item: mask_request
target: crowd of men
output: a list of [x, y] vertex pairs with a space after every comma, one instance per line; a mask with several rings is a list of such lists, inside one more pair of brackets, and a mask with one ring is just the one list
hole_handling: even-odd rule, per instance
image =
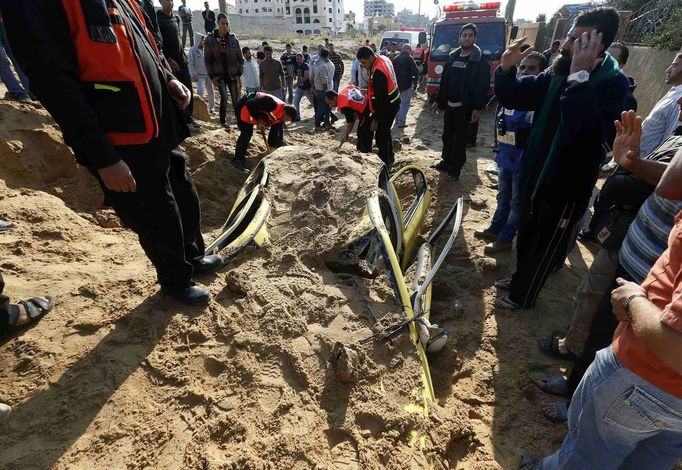
[[[629, 46], [615, 40], [621, 22], [615, 9], [598, 8], [580, 13], [566, 37], [541, 54], [518, 39], [509, 44], [492, 76], [498, 104], [495, 122], [498, 205], [489, 226], [474, 235], [488, 242], [483, 251], [491, 255], [517, 247], [514, 274], [494, 282], [501, 293], [495, 304], [499, 310], [533, 309], [548, 277], [561, 268], [577, 240], [598, 245], [596, 257], [578, 289], [566, 337], [546, 336], [537, 341], [542, 351], [573, 363], [568, 377], [551, 377], [536, 381], [541, 390], [567, 399], [543, 404], [542, 413], [554, 422], [567, 422], [569, 431], [559, 451], [540, 460], [525, 454], [521, 468], [672, 468], [682, 453], [682, 51], [666, 71], [665, 83], [672, 87], [644, 119], [636, 114], [635, 81], [621, 70], [629, 59]], [[0, 29], [0, 75], [12, 100], [38, 99], [60, 127], [78, 162], [93, 174], [120, 219], [134, 231], [155, 268], [162, 292], [189, 305], [209, 302], [210, 292], [194, 283], [193, 276], [221, 268], [221, 258], [205, 255], [197, 192], [178, 145], [198, 126], [192, 118], [193, 78], [199, 95], [207, 94], [209, 110], [213, 114], [217, 87], [220, 124], [228, 126], [228, 100], [239, 132], [232, 164], [247, 173], [246, 155], [255, 126], [267, 139], [268, 149], [284, 145], [284, 125], [299, 120], [304, 96], [313, 108], [315, 130], [331, 126], [339, 111], [347, 121], [339, 146], [345, 144], [357, 123], [357, 151], [370, 154], [376, 144], [379, 157], [389, 168], [395, 160], [391, 127], [405, 128], [412, 94], [422, 80], [428, 50], [385, 43], [379, 51], [368, 41], [356, 51], [348, 83], [343, 85], [344, 61], [328, 39], [310, 54], [306, 45], [297, 53], [289, 43], [278, 59], [265, 41], [254, 54], [231, 33], [226, 14], [212, 14], [207, 1], [203, 15], [206, 35], [191, 30], [192, 13], [183, 1], [176, 16], [172, 0], [161, 0], [157, 11], [150, 0], [113, 0], [118, 16], [114, 23], [103, 1], [82, 9], [79, 1], [0, 1], [6, 23]], [[445, 64], [433, 110], [443, 113], [442, 160], [434, 166], [457, 182], [466, 163], [467, 135], [489, 102], [490, 64], [476, 42], [479, 28], [473, 22], [460, 28], [459, 43]], [[48, 295], [14, 303], [0, 294], [0, 327], [19, 328], [36, 321], [52, 309], [54, 302]], [[616, 168], [593, 198], [601, 168]], [[0, 233], [12, 229], [11, 224], [0, 220]], [[589, 229], [581, 230], [593, 205]], [[17, 80], [9, 69], [10, 60], [18, 74]], [[9, 409], [0, 405], [0, 419]]]

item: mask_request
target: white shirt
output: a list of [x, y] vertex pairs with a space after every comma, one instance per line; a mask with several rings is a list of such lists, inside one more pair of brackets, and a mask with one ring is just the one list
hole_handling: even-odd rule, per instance
[[659, 147], [675, 130], [681, 124], [679, 120], [680, 110], [680, 106], [676, 103], [682, 96], [682, 84], [671, 88], [669, 92], [657, 103], [651, 112], [643, 122], [640, 149], [640, 154], [642, 158], [646, 157]]
[[333, 90], [333, 79], [335, 71], [335, 67], [331, 60], [328, 60], [325, 64], [327, 68], [328, 80], [328, 88], [329, 90]]
[[249, 60], [245, 60], [243, 68], [243, 74], [241, 78], [243, 86], [246, 88], [260, 88], [259, 75], [259, 66], [256, 60], [253, 57]]

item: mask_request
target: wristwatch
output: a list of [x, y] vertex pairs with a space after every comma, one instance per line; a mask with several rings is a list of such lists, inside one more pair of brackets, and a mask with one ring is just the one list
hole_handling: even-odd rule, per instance
[[642, 297], [646, 298], [646, 295], [641, 293], [636, 293], [638, 294], [633, 294], [626, 298], [623, 302], [623, 308], [627, 316], [629, 321], [632, 321], [632, 316], [630, 307], [633, 299], [638, 297]]
[[588, 81], [590, 76], [590, 73], [585, 70], [581, 70], [579, 71], [569, 75], [567, 79], [568, 82], [584, 83]]

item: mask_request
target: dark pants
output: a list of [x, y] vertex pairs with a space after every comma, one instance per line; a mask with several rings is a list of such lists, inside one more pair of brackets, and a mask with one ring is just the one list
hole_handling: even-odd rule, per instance
[[233, 109], [236, 118], [238, 116], [237, 111], [237, 104], [239, 100], [239, 85], [237, 81], [231, 79], [219, 78], [219, 82], [220, 102], [219, 106], [220, 108], [219, 113], [220, 123], [225, 125], [226, 120], [228, 93], [233, 105]]
[[0, 327], [5, 326], [9, 324], [9, 312], [10, 300], [8, 296], [2, 294], [4, 289], [4, 280], [0, 272]]
[[191, 94], [191, 98], [188, 106], [183, 111], [185, 116], [186, 122], [193, 122], [193, 86], [188, 63], [183, 64], [185, 65], [180, 65], [180, 71], [176, 72], [175, 73], [176, 78], [188, 88]]
[[200, 211], [199, 198], [191, 176], [185, 165], [184, 154], [178, 149], [163, 151], [156, 155], [144, 156], [123, 157], [137, 183], [137, 192], [126, 193], [111, 191], [105, 187], [98, 173], [94, 168], [90, 168], [91, 173], [98, 179], [106, 196], [123, 223], [137, 233], [141, 246], [155, 267], [159, 283], [169, 287], [188, 287], [193, 275], [193, 264], [203, 257], [205, 248], [200, 226]]
[[443, 132], [442, 136], [443, 146], [441, 158], [444, 160], [448, 167], [448, 171], [453, 175], [459, 177], [462, 169], [466, 161], [466, 148], [467, 136], [471, 114], [471, 110], [464, 107], [459, 107], [455, 108], [449, 107], [445, 109], [444, 118]]
[[371, 124], [371, 120], [369, 116], [369, 112], [365, 112], [360, 119], [358, 124], [357, 135], [357, 151], [364, 153], [371, 153], [373, 145], [374, 133], [370, 129]]
[[[240, 131], [240, 134], [237, 140], [234, 159], [243, 161], [245, 159], [249, 144], [253, 134], [254, 125], [244, 122], [238, 118], [238, 127]], [[268, 137], [268, 145], [274, 149], [283, 145], [283, 124], [279, 124], [271, 125]], [[243, 97], [238, 104], [238, 110], [241, 110], [241, 107], [245, 105], [246, 97]]]
[[340, 86], [341, 76], [337, 76], [339, 77], [333, 77], [333, 90], [338, 93], [339, 88]]
[[183, 21], [182, 26], [182, 31], [183, 29], [182, 38], [182, 48], [185, 49], [186, 41], [188, 33], [189, 33], [190, 44], [190, 48], [194, 46], [194, 35], [192, 23], [184, 23]]
[[517, 260], [516, 271], [512, 277], [509, 298], [516, 303], [526, 308], [530, 308], [534, 306], [538, 296], [548, 276], [563, 264], [574, 239], [578, 224], [587, 206], [587, 203], [569, 202], [555, 202], [548, 198], [538, 195], [533, 202], [526, 205], [517, 237]]
[[617, 272], [614, 277], [611, 285], [600, 301], [597, 311], [590, 324], [589, 330], [583, 351], [574, 362], [573, 366], [567, 380], [569, 394], [569, 398], [573, 395], [585, 373], [594, 360], [597, 352], [602, 349], [609, 346], [612, 342], [614, 334], [619, 322], [613, 313], [613, 309], [611, 303], [611, 292], [618, 287], [617, 278], [620, 277], [628, 281], [632, 280], [628, 273], [620, 265]]
[[379, 120], [375, 136], [376, 142], [379, 152], [379, 157], [389, 168], [395, 160], [392, 141], [391, 129], [399, 109], [399, 103], [391, 105], [387, 118], [383, 120]]

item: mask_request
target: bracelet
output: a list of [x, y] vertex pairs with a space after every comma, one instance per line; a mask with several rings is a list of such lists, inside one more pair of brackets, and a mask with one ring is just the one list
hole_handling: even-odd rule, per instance
[[646, 295], [641, 293], [636, 293], [638, 294], [633, 294], [626, 298], [623, 302], [623, 307], [629, 321], [632, 322], [632, 313], [630, 308], [632, 300], [638, 297], [642, 297], [646, 298]]

